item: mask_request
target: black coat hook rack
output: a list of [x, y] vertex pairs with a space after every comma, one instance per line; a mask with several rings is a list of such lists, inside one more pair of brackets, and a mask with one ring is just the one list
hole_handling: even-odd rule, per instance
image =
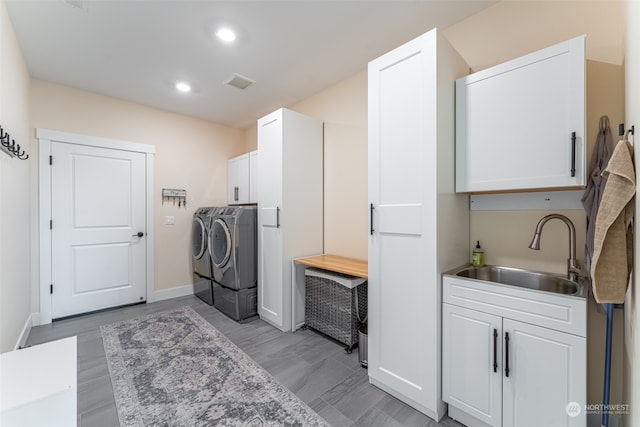
[[[622, 124], [619, 124], [619, 136], [621, 136], [625, 135], [625, 127], [624, 123], [620, 123]], [[634, 126], [633, 124], [627, 131], [629, 134], [634, 135], [634, 130], [635, 132]]]
[[27, 160], [30, 156], [23, 151], [25, 150], [21, 150], [20, 144], [16, 144], [15, 140], [11, 139], [9, 133], [6, 133], [0, 125], [0, 138], [1, 148], [8, 154], [13, 157], [16, 157], [22, 160]]

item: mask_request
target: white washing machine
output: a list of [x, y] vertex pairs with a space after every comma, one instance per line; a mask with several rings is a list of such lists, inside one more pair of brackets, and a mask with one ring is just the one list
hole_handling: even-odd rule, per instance
[[211, 227], [209, 231], [208, 247], [212, 263], [214, 302], [215, 307], [230, 317], [238, 321], [245, 321], [257, 315], [257, 206], [252, 206], [218, 207], [211, 219]]
[[192, 256], [193, 274], [194, 294], [205, 302], [210, 305], [214, 304], [213, 288], [212, 284], [213, 276], [213, 271], [208, 248], [208, 239], [212, 215], [217, 208], [211, 207], [201, 207], [196, 210], [193, 217], [191, 232]]

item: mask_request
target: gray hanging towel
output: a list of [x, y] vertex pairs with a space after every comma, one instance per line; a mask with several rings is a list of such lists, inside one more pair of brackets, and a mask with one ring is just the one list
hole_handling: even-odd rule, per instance
[[609, 123], [609, 118], [606, 116], [601, 116], [599, 123], [599, 129], [589, 169], [589, 177], [585, 191], [581, 200], [586, 213], [586, 220], [587, 228], [585, 242], [585, 270], [591, 272], [591, 264], [594, 248], [594, 241], [597, 213], [605, 186], [607, 177], [602, 174], [608, 164], [613, 151], [613, 140]]

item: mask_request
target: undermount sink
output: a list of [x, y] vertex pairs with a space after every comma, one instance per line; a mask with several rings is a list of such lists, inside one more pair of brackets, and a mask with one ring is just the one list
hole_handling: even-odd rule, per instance
[[455, 276], [509, 285], [536, 290], [575, 296], [581, 296], [583, 288], [581, 284], [569, 280], [561, 276], [552, 274], [514, 268], [497, 266], [485, 266], [481, 267], [469, 266], [451, 273]]

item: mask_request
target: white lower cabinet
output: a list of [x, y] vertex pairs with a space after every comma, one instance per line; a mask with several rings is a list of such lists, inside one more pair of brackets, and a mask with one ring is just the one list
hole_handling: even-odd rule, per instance
[[[449, 404], [449, 416], [469, 426], [552, 427], [587, 425], [584, 410], [586, 398], [586, 338], [484, 312], [445, 303], [443, 309], [443, 400]], [[568, 407], [581, 409], [578, 413], [570, 411]]]
[[490, 426], [502, 426], [502, 339], [502, 317], [492, 315], [443, 303], [443, 400], [449, 404], [449, 410], [456, 408]]
[[[507, 319], [503, 319], [503, 336], [504, 344], [502, 410], [503, 426], [533, 427], [542, 426], [584, 426], [586, 419], [584, 412], [584, 396], [586, 388], [586, 338]], [[578, 403], [582, 410], [579, 415], [568, 411], [568, 406], [573, 402]]]

